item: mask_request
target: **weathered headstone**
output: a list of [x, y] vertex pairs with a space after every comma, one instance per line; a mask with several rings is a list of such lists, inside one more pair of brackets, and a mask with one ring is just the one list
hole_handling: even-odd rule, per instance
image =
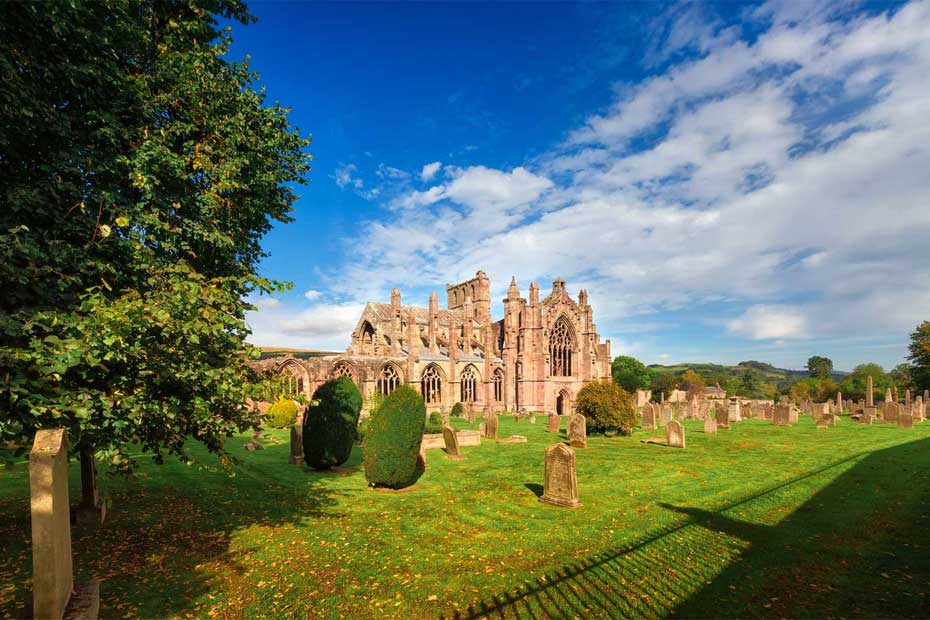
[[496, 440], [496, 443], [502, 445], [512, 444], [519, 443], [527, 443], [527, 437], [519, 435], [511, 435], [510, 437]]
[[[875, 417], [871, 414], [867, 412], [859, 416], [858, 423], [863, 424], [871, 425]], [[867, 410], [874, 410], [874, 408], [867, 408]]]
[[535, 424], [536, 422], [536, 416], [534, 415], [530, 415], [529, 418], [529, 423], [531, 424]]
[[586, 420], [584, 416], [576, 413], [570, 417], [567, 430], [567, 436], [572, 446], [582, 448], [586, 447]]
[[905, 405], [906, 407], [910, 407], [911, 403], [911, 390], [908, 388], [905, 393]]
[[836, 414], [842, 414], [844, 407], [842, 396], [842, 392], [838, 391], [836, 398]]
[[579, 501], [574, 449], [561, 443], [546, 447], [545, 460], [544, 491], [539, 501], [562, 507], [576, 507], [581, 505]]
[[898, 428], [911, 428], [913, 424], [913, 419], [911, 414], [907, 411], [900, 411], [896, 420]]
[[884, 422], [894, 423], [899, 419], [900, 407], [897, 403], [890, 401], [885, 401], [882, 406], [882, 418]]
[[729, 423], [728, 406], [718, 403], [715, 406], [715, 420], [718, 428], [729, 428]]
[[790, 414], [792, 408], [788, 405], [783, 405], [779, 404], [774, 406], [773, 421], [773, 425], [784, 426], [788, 426], [790, 423]]
[[705, 419], [704, 424], [704, 433], [709, 434], [717, 434], [717, 424], [716, 420], [708, 415]]
[[885, 390], [887, 391], [886, 392], [884, 402], [893, 402], [894, 400], [892, 389], [890, 387]]
[[741, 411], [741, 406], [739, 400], [731, 400], [727, 407], [728, 413], [728, 422], [737, 422], [742, 420]]
[[643, 407], [642, 414], [642, 428], [645, 430], [649, 430], [657, 428], [655, 413], [650, 403], [648, 403]]
[[874, 406], [874, 396], [873, 379], [871, 375], [868, 375], [866, 382], [866, 397], [865, 406], [870, 407]]
[[672, 411], [670, 406], [666, 404], [659, 405], [659, 414], [658, 412], [659, 419], [659, 426], [662, 427], [666, 426], [668, 422], [672, 419]]
[[837, 420], [838, 416], [835, 414], [829, 414], [824, 416], [821, 421], [829, 427], [835, 427]]
[[29, 468], [33, 564], [32, 618], [59, 620], [65, 615], [96, 620], [99, 610], [99, 582], [93, 581], [75, 586], [73, 578], [68, 480], [67, 431], [62, 429], [37, 430], [29, 459]]
[[685, 448], [685, 433], [684, 428], [681, 422], [676, 420], [670, 420], [666, 427], [666, 439], [669, 447], [680, 448]]
[[484, 432], [483, 437], [491, 439], [497, 439], [498, 435], [498, 418], [496, 414], [490, 414], [483, 425], [484, 427]]
[[560, 429], [560, 425], [561, 421], [559, 415], [552, 413], [554, 414], [549, 414], [548, 418], [547, 431], [550, 432], [558, 433]]
[[445, 446], [445, 450], [450, 458], [455, 459], [461, 459], [462, 457], [459, 446], [458, 438], [454, 429], [447, 425], [444, 425], [442, 429], [443, 438]]
[[298, 423], [292, 426], [290, 430], [290, 452], [289, 463], [293, 465], [300, 465], [304, 463], [304, 457], [302, 435], [302, 424]]

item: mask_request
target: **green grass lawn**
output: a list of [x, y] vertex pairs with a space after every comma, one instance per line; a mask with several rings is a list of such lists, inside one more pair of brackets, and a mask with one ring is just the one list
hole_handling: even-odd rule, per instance
[[[930, 422], [905, 430], [886, 425], [861, 426], [842, 418], [835, 429], [817, 430], [808, 416], [797, 424], [785, 429], [760, 421], [746, 421], [716, 435], [703, 435], [701, 422], [685, 422], [688, 449], [677, 450], [639, 442], [661, 431], [638, 432], [631, 437], [593, 437], [577, 454], [581, 509], [562, 509], [540, 504], [544, 447], [558, 439], [545, 431], [544, 417], [534, 425], [502, 417], [500, 435], [527, 434], [527, 444], [464, 448], [465, 461], [449, 461], [441, 450], [428, 452], [428, 468], [412, 490], [397, 493], [367, 490], [357, 447], [344, 471], [323, 476], [289, 464], [286, 432], [272, 432], [281, 442], [254, 453], [243, 451], [247, 436], [232, 439], [232, 449], [241, 460], [231, 478], [210, 455], [194, 450], [202, 466], [155, 465], [142, 456], [137, 478], [101, 480], [113, 502], [107, 522], [98, 532], [73, 528], [75, 566], [79, 578], [103, 578], [101, 618], [521, 618], [658, 617], [725, 618], [930, 617]], [[30, 585], [28, 475], [22, 465], [0, 473], [0, 617], [19, 616]], [[77, 465], [72, 464], [72, 499], [78, 494]]]

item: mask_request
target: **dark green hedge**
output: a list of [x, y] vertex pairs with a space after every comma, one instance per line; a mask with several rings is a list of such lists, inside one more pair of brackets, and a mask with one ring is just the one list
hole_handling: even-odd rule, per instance
[[442, 418], [440, 412], [435, 411], [430, 414], [424, 432], [426, 434], [436, 434], [442, 432]]
[[356, 435], [362, 403], [362, 396], [352, 380], [345, 377], [326, 382], [320, 386], [312, 396], [317, 405], [309, 407], [304, 417], [303, 433], [304, 458], [308, 466], [317, 469], [326, 469], [340, 465], [348, 460]]
[[453, 405], [451, 411], [451, 415], [456, 417], [460, 417], [464, 415], [464, 410], [462, 402], [458, 402]]
[[400, 488], [411, 485], [415, 479], [418, 454], [424, 431], [426, 413], [425, 404], [419, 393], [409, 386], [403, 385], [395, 389], [384, 401], [381, 407], [372, 415], [370, 424], [363, 442], [365, 476], [371, 485], [392, 488]]

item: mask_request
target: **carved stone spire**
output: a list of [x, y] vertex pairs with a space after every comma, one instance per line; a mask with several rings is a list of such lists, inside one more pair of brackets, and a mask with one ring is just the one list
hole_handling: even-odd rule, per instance
[[514, 276], [512, 279], [508, 289], [508, 299], [518, 299], [520, 295], [518, 287]]
[[412, 357], [418, 356], [419, 352], [420, 340], [419, 329], [417, 325], [415, 316], [413, 311], [409, 310], [407, 318], [407, 333], [408, 355]]

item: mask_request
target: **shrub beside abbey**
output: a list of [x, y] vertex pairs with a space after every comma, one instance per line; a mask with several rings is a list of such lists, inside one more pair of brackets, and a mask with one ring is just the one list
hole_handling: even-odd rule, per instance
[[373, 413], [363, 443], [365, 476], [370, 484], [390, 488], [402, 488], [413, 483], [416, 472], [418, 454], [424, 431], [426, 416], [425, 404], [421, 396], [411, 387], [403, 385], [396, 388], [384, 401], [379, 409]]
[[273, 428], [283, 429], [292, 426], [295, 422], [298, 408], [297, 403], [289, 399], [282, 399], [273, 404], [266, 412], [266, 423]]
[[362, 403], [362, 396], [352, 380], [345, 376], [322, 384], [314, 393], [313, 399], [317, 404], [309, 408], [304, 416], [303, 435], [304, 459], [308, 466], [317, 469], [326, 469], [340, 465], [348, 460], [356, 435]]
[[442, 418], [439, 412], [434, 411], [430, 413], [424, 432], [426, 434], [437, 434], [442, 432]]
[[590, 382], [578, 392], [576, 402], [576, 411], [586, 417], [587, 431], [592, 433], [618, 432], [625, 435], [630, 434], [637, 424], [638, 420], [633, 401], [627, 392], [611, 381]]

